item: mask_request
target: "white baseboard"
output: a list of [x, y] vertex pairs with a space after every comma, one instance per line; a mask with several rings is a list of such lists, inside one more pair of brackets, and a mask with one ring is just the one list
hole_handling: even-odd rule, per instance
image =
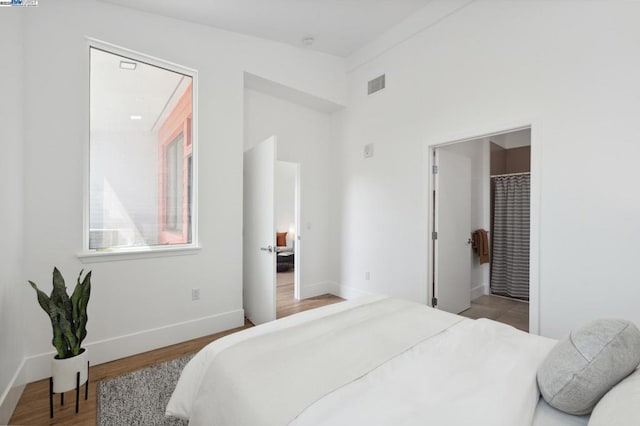
[[344, 285], [341, 285], [336, 283], [332, 283], [333, 287], [331, 294], [333, 294], [347, 300], [374, 295], [375, 293], [370, 292], [353, 287]]
[[302, 287], [301, 290], [301, 300], [326, 294], [332, 294], [347, 300], [373, 295], [375, 293], [368, 292], [363, 290], [329, 281], [328, 281]]
[[0, 396], [0, 425], [7, 425], [18, 403], [26, 384], [25, 375], [25, 359], [23, 359], [7, 387]]
[[333, 294], [334, 283], [327, 281], [323, 282], [317, 283], [310, 285], [302, 286], [300, 289], [300, 298], [301, 300], [322, 295], [327, 294]]
[[471, 293], [471, 300], [474, 300], [479, 297], [489, 294], [488, 288], [484, 284], [480, 284], [473, 287], [472, 286]]
[[[90, 343], [83, 345], [88, 349], [91, 365], [96, 365], [167, 346], [242, 326], [244, 322], [244, 310], [240, 309], [232, 311], [157, 328]], [[26, 371], [24, 384], [49, 377], [51, 369], [51, 360], [55, 353], [51, 352], [40, 354], [25, 358], [22, 369]]]

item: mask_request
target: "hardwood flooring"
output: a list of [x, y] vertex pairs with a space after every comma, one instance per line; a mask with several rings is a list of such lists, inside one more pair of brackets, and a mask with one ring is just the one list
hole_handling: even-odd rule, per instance
[[[65, 405], [60, 407], [60, 395], [55, 395], [54, 404], [54, 419], [49, 419], [49, 384], [48, 379], [28, 384], [25, 389], [10, 421], [10, 425], [96, 425], [96, 386], [99, 381], [112, 378], [156, 364], [178, 358], [198, 351], [211, 342], [221, 337], [254, 326], [249, 321], [245, 321], [245, 326], [185, 342], [115, 361], [90, 367], [89, 397], [87, 401], [84, 400], [84, 387], [82, 388], [79, 413], [75, 415], [75, 390], [65, 393]], [[335, 303], [344, 300], [336, 296], [326, 295], [300, 301], [296, 301], [293, 297], [293, 282], [278, 286], [277, 301], [277, 314], [278, 318], [329, 304]]]
[[529, 304], [525, 302], [498, 296], [484, 295], [472, 301], [470, 308], [460, 313], [459, 315], [474, 319], [481, 318], [488, 318], [493, 320], [511, 325], [521, 330], [529, 332]]
[[294, 281], [294, 271], [290, 270], [292, 271], [282, 272], [278, 272], [277, 275], [277, 286], [280, 286], [293, 285]]
[[276, 318], [282, 318], [296, 313], [315, 308], [343, 301], [345, 299], [329, 294], [323, 295], [299, 301], [294, 298], [294, 293], [293, 272], [277, 273], [277, 301]]

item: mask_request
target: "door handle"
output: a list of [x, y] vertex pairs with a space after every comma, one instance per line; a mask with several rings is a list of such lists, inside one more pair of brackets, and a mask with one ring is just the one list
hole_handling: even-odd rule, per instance
[[273, 247], [270, 245], [267, 247], [261, 247], [260, 250], [263, 251], [268, 251], [270, 253], [274, 252], [273, 251]]

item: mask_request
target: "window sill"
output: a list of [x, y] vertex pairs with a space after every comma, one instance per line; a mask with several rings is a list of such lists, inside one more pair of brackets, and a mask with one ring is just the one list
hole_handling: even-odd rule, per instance
[[200, 245], [190, 245], [186, 246], [168, 246], [140, 247], [121, 249], [115, 249], [95, 250], [78, 253], [77, 256], [82, 263], [90, 263], [107, 262], [129, 260], [144, 259], [162, 257], [168, 257], [198, 254], [201, 249]]

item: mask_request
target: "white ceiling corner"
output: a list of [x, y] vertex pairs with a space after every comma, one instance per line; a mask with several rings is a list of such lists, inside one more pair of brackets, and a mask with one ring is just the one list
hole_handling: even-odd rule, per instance
[[[106, 2], [161, 15], [289, 44], [343, 57], [347, 56], [376, 38], [387, 30], [427, 5], [432, 0], [191, 0], [185, 3], [173, 0], [99, 0]], [[314, 45], [306, 47], [302, 43], [302, 39], [310, 36], [315, 39]]]
[[265, 94], [272, 96], [325, 113], [332, 113], [341, 109], [343, 106], [330, 101], [290, 87], [247, 72], [244, 72], [244, 87]]

